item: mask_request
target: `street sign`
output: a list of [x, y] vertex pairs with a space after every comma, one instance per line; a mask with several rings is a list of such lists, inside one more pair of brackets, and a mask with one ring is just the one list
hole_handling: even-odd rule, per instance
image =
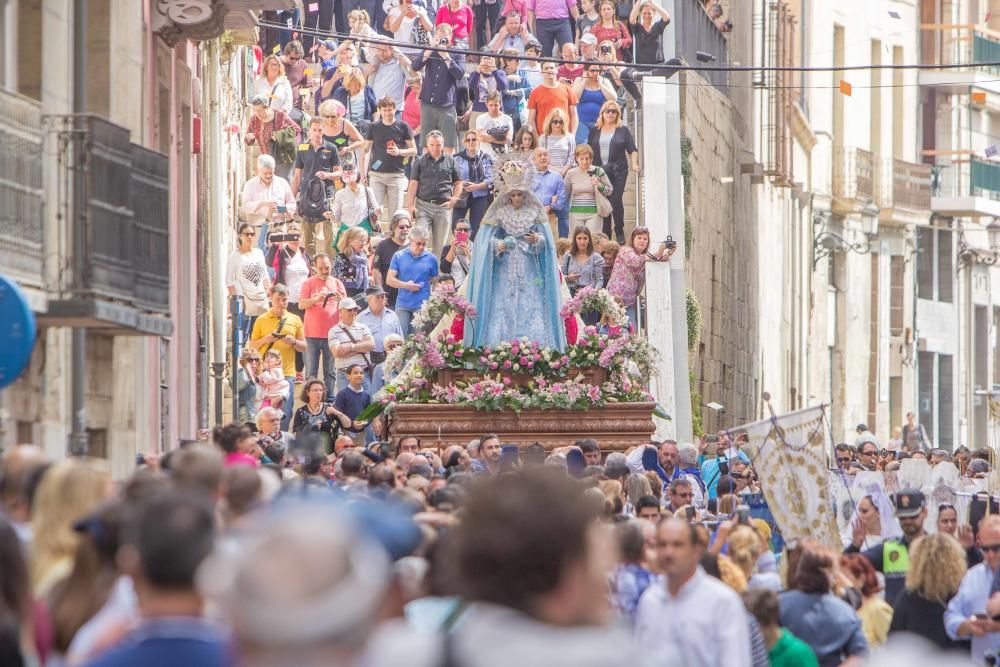
[[15, 283], [0, 274], [0, 351], [0, 389], [10, 385], [15, 382], [29, 364], [36, 337], [36, 324], [34, 315], [25, 297]]

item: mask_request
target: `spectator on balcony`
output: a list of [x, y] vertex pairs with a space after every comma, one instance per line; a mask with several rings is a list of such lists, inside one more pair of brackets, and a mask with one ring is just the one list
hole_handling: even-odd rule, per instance
[[608, 198], [611, 194], [614, 188], [605, 171], [599, 167], [593, 166], [593, 150], [590, 145], [584, 144], [576, 147], [574, 155], [577, 166], [570, 169], [564, 178], [566, 198], [569, 206], [569, 221], [574, 227], [582, 225], [588, 227], [592, 233], [600, 232], [603, 222], [599, 214], [598, 193]]
[[[457, 136], [457, 122], [456, 99], [458, 84], [465, 77], [464, 56], [457, 54], [453, 55], [446, 50], [434, 51], [426, 49], [415, 57], [412, 64], [414, 71], [424, 71], [424, 83], [420, 94], [421, 106], [421, 132], [425, 135], [432, 131], [440, 132], [449, 154], [454, 152]], [[451, 46], [452, 28], [449, 23], [441, 23], [435, 28], [433, 42], [435, 46], [444, 48]]]
[[294, 161], [296, 147], [300, 140], [300, 127], [283, 111], [269, 107], [266, 96], [256, 96], [251, 100], [252, 112], [245, 139], [247, 145], [257, 145], [261, 153], [273, 156], [276, 164], [275, 171], [284, 179], [290, 178]]
[[520, 56], [524, 55], [527, 44], [532, 41], [536, 41], [534, 36], [530, 33], [526, 24], [522, 22], [522, 15], [513, 10], [510, 14], [506, 15], [503, 27], [497, 30], [487, 49], [498, 53], [513, 50]]
[[335, 145], [324, 138], [324, 122], [319, 118], [312, 118], [309, 127], [309, 142], [299, 145], [291, 187], [299, 196], [298, 212], [302, 216], [305, 233], [304, 245], [313, 253], [317, 252], [315, 227], [322, 224], [323, 239], [330, 239], [332, 235], [332, 223], [324, 218], [329, 206], [328, 201], [334, 195], [334, 180], [339, 174], [340, 159]]
[[447, 2], [441, 5], [436, 13], [435, 22], [437, 26], [444, 24], [450, 25], [452, 29], [452, 37], [454, 45], [461, 49], [469, 49], [469, 33], [474, 29], [475, 21], [473, 10], [462, 0], [447, 0]]
[[369, 238], [368, 231], [361, 227], [353, 227], [346, 230], [339, 238], [337, 247], [338, 253], [336, 257], [334, 268], [334, 276], [344, 284], [348, 297], [355, 297], [365, 292], [370, 285], [369, 265], [365, 247]]
[[408, 57], [396, 47], [385, 44], [374, 45], [373, 58], [363, 69], [381, 107], [381, 101], [388, 97], [393, 101], [397, 121], [404, 107], [405, 97], [405, 89], [407, 78], [411, 73], [410, 61]]
[[561, 109], [568, 120], [567, 132], [575, 132], [577, 121], [576, 105], [578, 101], [570, 86], [561, 82], [556, 79], [557, 65], [552, 62], [545, 62], [542, 66], [543, 81], [541, 85], [533, 89], [528, 100], [529, 124], [533, 125], [536, 132], [540, 135], [545, 131], [544, 123], [553, 109]]
[[586, 144], [591, 130], [596, 124], [601, 114], [601, 109], [606, 102], [616, 100], [617, 95], [614, 89], [602, 75], [600, 65], [588, 64], [584, 74], [573, 83], [573, 90], [578, 99], [578, 126], [574, 138], [577, 145]]
[[238, 247], [229, 254], [226, 267], [226, 285], [230, 296], [242, 299], [243, 311], [247, 323], [244, 333], [249, 334], [257, 317], [264, 313], [269, 306], [268, 294], [271, 284], [264, 255], [260, 249], [254, 245], [255, 230], [249, 223], [242, 223], [239, 228]]
[[268, 55], [263, 61], [260, 76], [255, 79], [254, 84], [253, 97], [262, 97], [269, 108], [289, 113], [293, 107], [293, 93], [289, 80], [285, 74], [285, 68], [282, 60], [275, 55]]
[[391, 9], [384, 23], [384, 28], [393, 35], [395, 41], [404, 43], [415, 44], [416, 48], [401, 47], [401, 51], [411, 60], [420, 54], [422, 45], [429, 44], [428, 35], [434, 32], [434, 25], [430, 20], [423, 2], [416, 3], [412, 0], [403, 0], [400, 4]]
[[450, 227], [452, 210], [459, 201], [462, 191], [462, 184], [457, 165], [453, 157], [444, 153], [444, 139], [440, 131], [432, 130], [426, 135], [427, 152], [416, 159], [413, 164], [407, 194], [407, 207], [418, 226], [427, 229], [431, 235], [434, 254], [439, 255]]
[[647, 227], [635, 227], [629, 237], [628, 244], [623, 246], [617, 255], [607, 285], [610, 295], [620, 298], [625, 305], [631, 326], [637, 331], [638, 297], [645, 282], [645, 265], [647, 261], [668, 261], [675, 251], [676, 246], [668, 250], [665, 242], [661, 243], [655, 254], [650, 252], [650, 233]]
[[426, 251], [430, 234], [426, 228], [418, 226], [412, 229], [409, 236], [409, 247], [399, 251], [392, 258], [386, 281], [391, 286], [399, 289], [396, 312], [405, 336], [411, 334], [411, 321], [413, 316], [430, 296], [431, 286], [436, 284], [439, 271], [437, 258], [433, 253]]
[[[471, 232], [471, 238], [475, 237], [487, 207], [493, 182], [494, 161], [491, 156], [481, 149], [483, 145], [481, 137], [483, 133], [470, 130], [465, 133], [465, 149], [455, 154], [455, 161], [462, 184], [462, 194], [452, 210], [452, 226], [458, 221], [467, 219]], [[448, 251], [442, 248], [442, 257]], [[499, 105], [497, 101], [490, 103]]]
[[623, 200], [630, 164], [632, 170], [639, 174], [640, 170], [639, 154], [632, 134], [628, 127], [622, 124], [621, 110], [616, 101], [607, 101], [602, 108], [600, 117], [590, 133], [588, 142], [594, 154], [594, 164], [603, 168], [608, 174], [614, 187], [614, 191], [609, 198], [612, 205], [612, 215], [604, 218], [603, 231], [610, 236], [613, 222], [616, 240], [620, 244], [624, 242], [624, 205]]
[[549, 150], [543, 147], [537, 147], [532, 154], [533, 163], [532, 176], [533, 182], [532, 191], [544, 208], [549, 217], [550, 227], [556, 222], [553, 238], [561, 239], [568, 235], [568, 229], [564, 230], [560, 227], [561, 223], [560, 215], [564, 212], [568, 212], [564, 180], [562, 175], [551, 169]]
[[[470, 97], [472, 102], [469, 120], [469, 128], [478, 129], [477, 120], [487, 112], [487, 100], [491, 94], [498, 92], [501, 102], [497, 110], [498, 115], [502, 113], [502, 97], [507, 87], [507, 77], [505, 71], [496, 67], [496, 60], [489, 56], [482, 56], [476, 71], [472, 72], [469, 77], [469, 83]], [[512, 120], [508, 125], [512, 128]]]
[[606, 41], [610, 41], [615, 49], [614, 53], [617, 60], [623, 62], [631, 59], [630, 49], [632, 44], [632, 38], [623, 22], [618, 21], [616, 3], [612, 0], [601, 0], [599, 7], [600, 20], [590, 28], [590, 32], [595, 35], [599, 43]]
[[307, 348], [302, 320], [296, 315], [288, 311], [288, 289], [282, 284], [275, 284], [270, 291], [271, 308], [257, 319], [253, 328], [249, 345], [260, 352], [262, 356], [272, 349], [278, 350], [282, 357], [282, 367], [285, 379], [289, 381], [289, 393], [284, 404], [285, 411], [281, 423], [281, 430], [287, 430], [294, 398], [294, 387], [296, 371], [296, 352], [305, 352]]
[[327, 344], [327, 336], [330, 329], [339, 322], [339, 301], [347, 296], [344, 284], [332, 275], [332, 260], [328, 254], [320, 253], [315, 256], [313, 262], [316, 274], [305, 281], [300, 291], [299, 306], [305, 311], [304, 330], [307, 345], [306, 358], [306, 377], [318, 378], [324, 382], [328, 395], [333, 395], [335, 387], [335, 371], [334, 360]]
[[713, 21], [720, 32], [727, 33], [732, 32], [732, 24], [730, 20], [722, 18], [724, 11], [722, 5], [716, 2], [709, 7], [708, 12], [709, 16]]
[[357, 159], [356, 151], [364, 146], [364, 138], [353, 123], [345, 118], [346, 109], [343, 104], [335, 100], [328, 100], [321, 105], [320, 113], [323, 123], [323, 139], [336, 147], [340, 161], [350, 160], [356, 164]]
[[274, 174], [275, 162], [271, 155], [260, 155], [257, 160], [257, 175], [245, 182], [241, 195], [241, 211], [246, 220], [256, 231], [259, 249], [265, 250], [270, 221], [283, 221], [295, 213], [296, 205], [293, 189], [285, 179]]
[[541, 55], [545, 57], [551, 57], [555, 55], [555, 48], [561, 48], [562, 44], [573, 41], [572, 30], [573, 24], [580, 15], [575, 0], [529, 0], [527, 7], [527, 22], [540, 42], [541, 46]]
[[518, 54], [514, 49], [502, 51], [501, 62], [507, 77], [507, 88], [503, 94], [503, 112], [512, 118], [514, 125], [514, 133], [518, 132], [527, 119], [527, 109], [526, 102], [531, 90], [526, 73], [520, 66], [521, 62]]

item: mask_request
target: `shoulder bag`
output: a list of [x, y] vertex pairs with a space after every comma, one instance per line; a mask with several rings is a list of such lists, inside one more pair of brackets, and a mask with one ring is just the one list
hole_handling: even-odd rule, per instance
[[[599, 216], [603, 217], [607, 217], [612, 215], [613, 208], [611, 203], [607, 196], [602, 193], [600, 189], [600, 183], [594, 189], [595, 199], [597, 206]], [[597, 176], [599, 180], [605, 173], [602, 169], [595, 167], [593, 175]]]
[[[356, 344], [358, 342], [351, 333], [349, 329], [342, 324], [338, 324], [340, 329], [348, 338], [352, 344]], [[369, 353], [361, 353], [366, 365], [365, 371], [370, 375], [373, 369]]]

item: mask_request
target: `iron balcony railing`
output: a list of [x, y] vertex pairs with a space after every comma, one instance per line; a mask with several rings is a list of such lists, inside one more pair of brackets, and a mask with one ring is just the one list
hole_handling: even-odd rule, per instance
[[1000, 163], [973, 157], [968, 160], [956, 161], [949, 164], [935, 165], [932, 169], [932, 194], [937, 197], [965, 197], [972, 196], [1000, 200]]
[[[671, 22], [675, 29], [676, 38], [675, 43], [676, 55], [694, 65], [721, 66], [729, 64], [728, 40], [703, 8], [703, 3], [696, 0], [676, 0]], [[708, 78], [711, 83], [723, 93], [728, 95], [728, 71], [703, 71], [699, 72]], [[699, 52], [714, 56], [714, 61], [703, 63], [698, 56]]]
[[922, 63], [928, 65], [967, 65], [987, 74], [1000, 75], [1000, 67], [979, 64], [1000, 62], [1000, 33], [975, 24], [946, 24], [926, 23], [921, 25], [921, 53]]
[[0, 272], [22, 282], [38, 287], [43, 287], [43, 184], [42, 167], [43, 153], [40, 103], [0, 87]]
[[862, 149], [846, 147], [834, 147], [833, 195], [838, 198], [870, 201], [874, 199], [874, 167], [872, 153]]

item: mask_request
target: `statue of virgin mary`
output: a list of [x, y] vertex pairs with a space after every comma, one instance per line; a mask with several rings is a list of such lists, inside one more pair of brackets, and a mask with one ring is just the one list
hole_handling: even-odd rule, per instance
[[531, 178], [527, 167], [512, 159], [498, 167], [496, 180], [502, 188], [485, 215], [474, 243], [473, 261], [465, 286], [467, 297], [480, 313], [473, 325], [464, 327], [464, 344], [470, 347], [483, 347], [523, 337], [543, 346], [563, 350], [566, 346], [566, 335], [560, 312], [562, 305], [559, 272], [554, 240], [551, 233], [546, 212], [531, 190]]

